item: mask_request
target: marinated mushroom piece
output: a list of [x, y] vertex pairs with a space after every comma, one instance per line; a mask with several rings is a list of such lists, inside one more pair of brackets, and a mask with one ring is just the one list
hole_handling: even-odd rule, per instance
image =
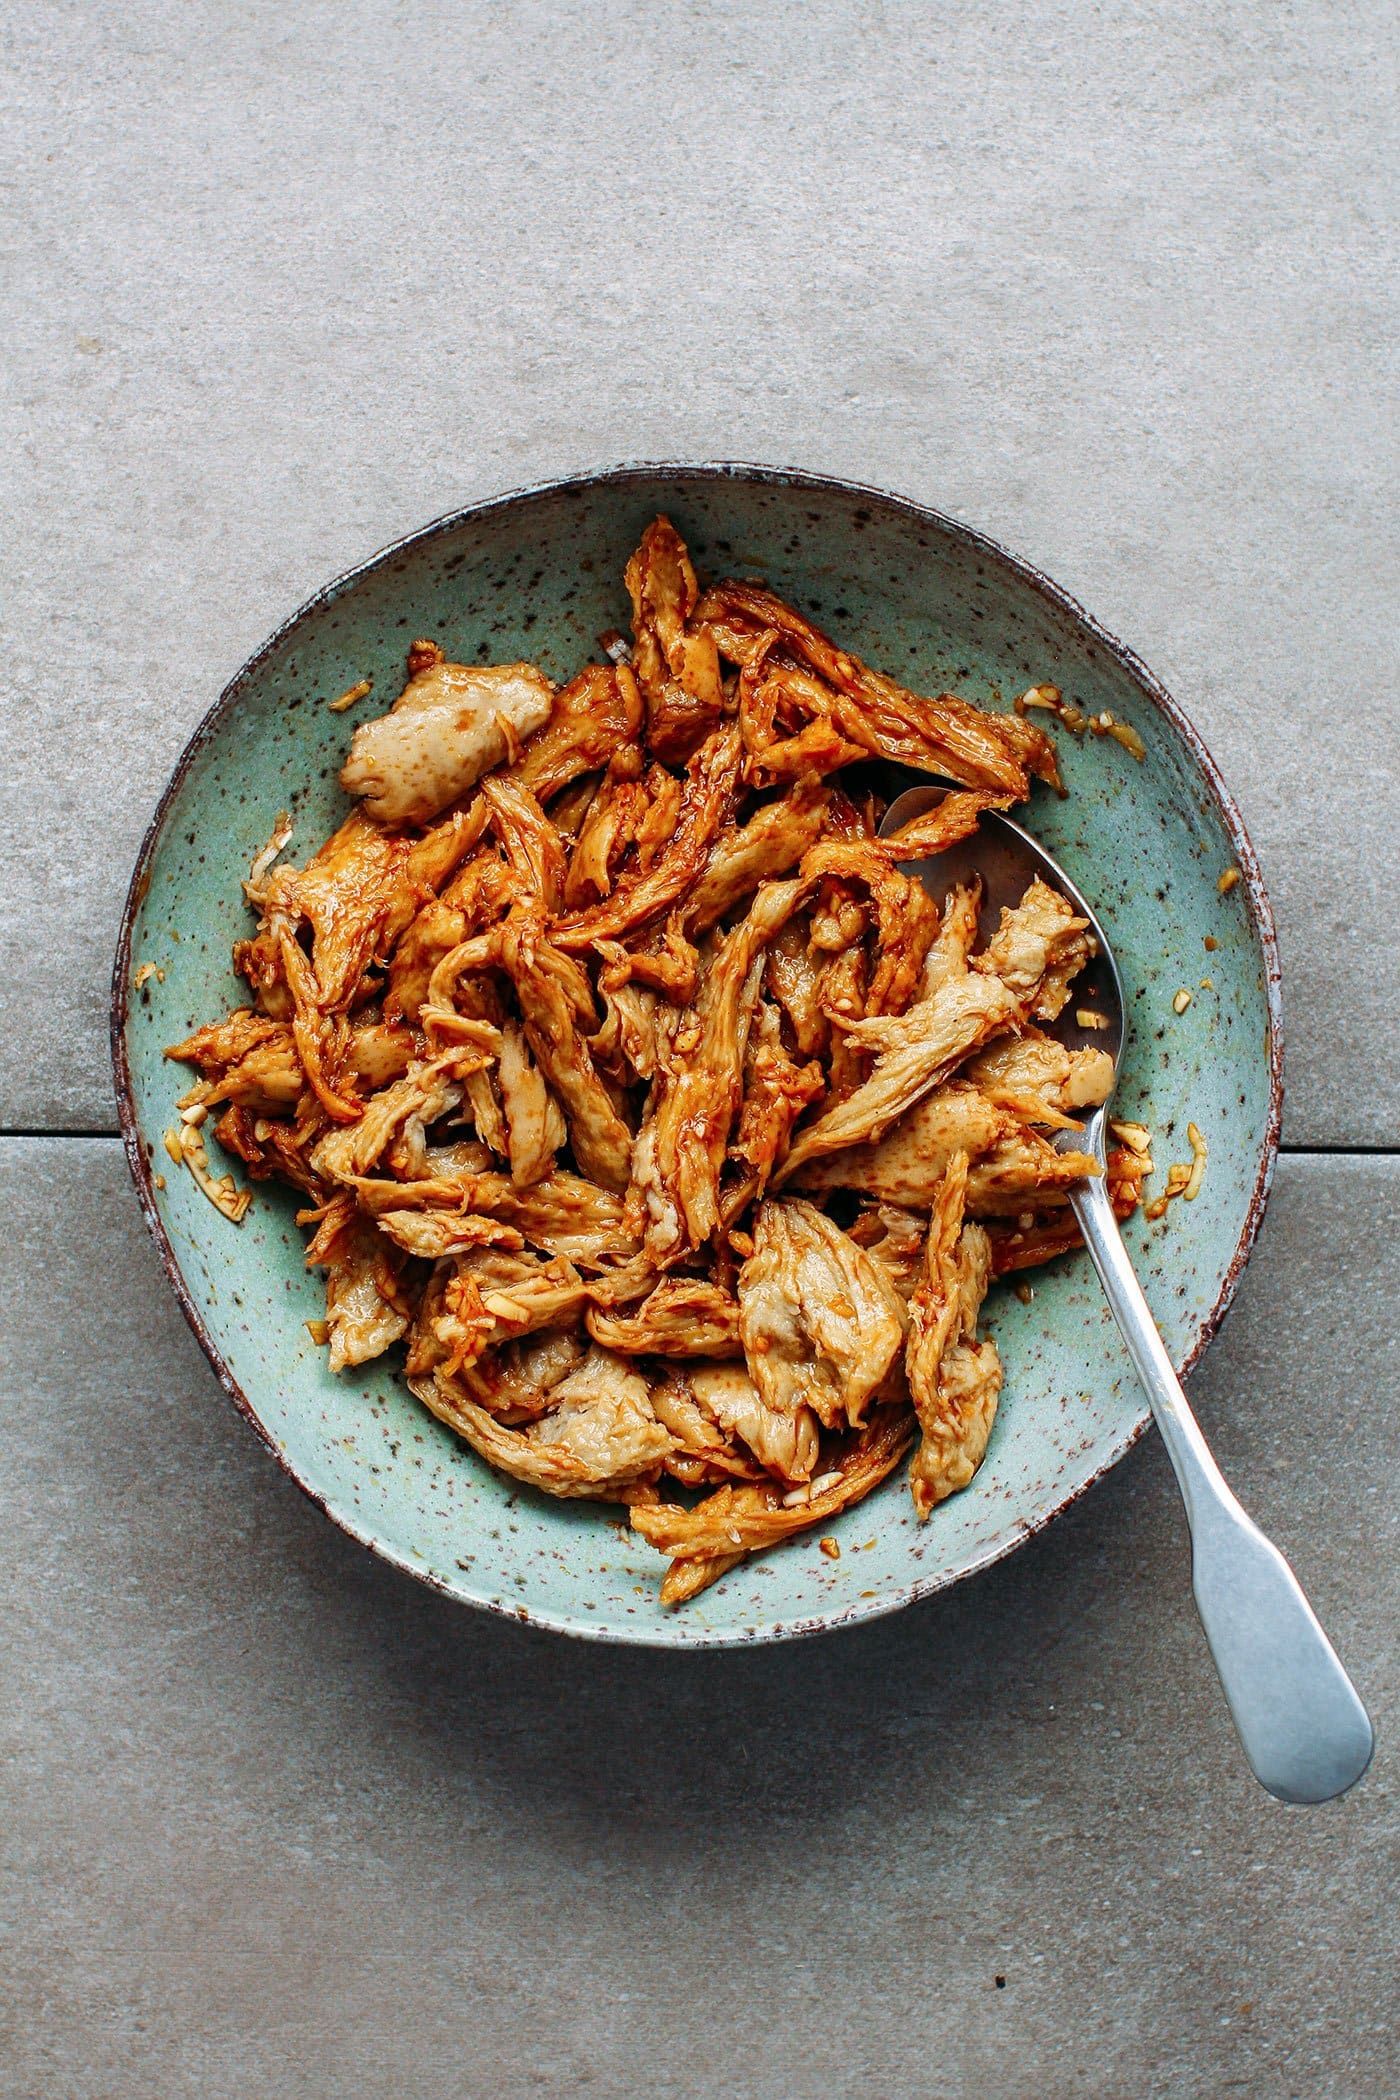
[[860, 1143], [876, 1143], [896, 1120], [951, 1073], [957, 1065], [994, 1035], [1014, 1025], [1020, 1014], [1019, 1002], [998, 978], [968, 975], [951, 980], [904, 1015], [848, 1024], [845, 1035], [860, 1044], [869, 1042], [880, 1052], [868, 1081], [798, 1134], [774, 1183], [781, 1186], [814, 1159]]
[[631, 1078], [648, 1082], [656, 1076], [665, 1047], [672, 1033], [658, 1011], [658, 993], [637, 981], [633, 973], [635, 958], [617, 943], [600, 941], [597, 948], [604, 960], [598, 976], [598, 994], [605, 1011], [604, 1024], [588, 1044], [595, 1064], [623, 1085]]
[[975, 833], [982, 813], [987, 810], [1005, 810], [1014, 804], [1015, 796], [987, 791], [948, 792], [941, 802], [911, 819], [896, 831], [881, 838], [880, 847], [893, 861], [904, 863], [935, 859], [954, 844]]
[[802, 779], [790, 792], [758, 809], [743, 825], [727, 823], [711, 847], [706, 865], [684, 904], [686, 924], [693, 934], [710, 928], [755, 892], [762, 882], [790, 872], [827, 833], [834, 803], [832, 792], [815, 779]]
[[384, 1010], [386, 1017], [416, 1025], [428, 1000], [432, 979], [442, 962], [473, 935], [494, 922], [516, 897], [516, 882], [494, 851], [479, 855], [458, 873], [440, 898], [431, 899], [419, 910], [399, 940], [389, 960]]
[[971, 1060], [965, 1069], [969, 1079], [995, 1104], [1010, 1109], [1025, 1122], [1056, 1128], [1075, 1128], [1075, 1111], [1101, 1105], [1111, 1094], [1114, 1078], [1113, 1058], [1099, 1049], [1070, 1050], [1056, 1039], [1030, 1028], [998, 1042]]
[[568, 1137], [566, 1121], [531, 1055], [522, 1025], [508, 1019], [503, 1025], [498, 1075], [507, 1130], [512, 1182], [518, 1187], [528, 1187], [547, 1177]]
[[977, 1160], [1016, 1128], [1015, 1117], [965, 1080], [955, 1079], [933, 1091], [897, 1119], [878, 1142], [864, 1143], [809, 1159], [794, 1178], [794, 1185], [808, 1192], [846, 1189], [926, 1215], [934, 1194], [953, 1155], [961, 1150]]
[[963, 1223], [968, 1164], [965, 1153], [953, 1157], [933, 1200], [926, 1246], [924, 1275], [912, 1296], [906, 1366], [908, 1383], [922, 1434], [909, 1474], [916, 1515], [925, 1521], [936, 1503], [969, 1484], [985, 1456], [1003, 1376], [995, 1344], [976, 1340], [977, 1320], [991, 1275], [991, 1247], [983, 1228]]
[[902, 1344], [904, 1324], [898, 1299], [881, 1267], [811, 1203], [795, 1198], [762, 1202], [753, 1232], [753, 1251], [740, 1272], [738, 1287], [740, 1333], [750, 1375], [765, 1405], [788, 1418], [809, 1406], [826, 1428], [857, 1427]]
[[649, 525], [624, 574], [633, 609], [634, 669], [647, 706], [647, 743], [659, 759], [683, 762], [716, 726], [724, 711], [724, 695], [715, 640], [709, 629], [688, 627], [700, 593], [686, 547], [668, 518], [661, 516]]
[[409, 1208], [376, 1210], [374, 1218], [380, 1232], [409, 1254], [432, 1261], [479, 1246], [490, 1246], [518, 1250], [525, 1246], [523, 1234], [497, 1217], [458, 1211]]
[[546, 933], [543, 916], [523, 909], [506, 922], [500, 959], [515, 987], [528, 1043], [566, 1118], [575, 1156], [585, 1175], [612, 1189], [626, 1188], [631, 1172], [632, 1134], [593, 1063], [572, 991], [567, 964]]
[[451, 1267], [442, 1277], [431, 1328], [446, 1353], [445, 1368], [451, 1374], [472, 1363], [487, 1349], [536, 1331], [571, 1324], [579, 1319], [588, 1301], [588, 1289], [578, 1271], [565, 1258], [487, 1249], [456, 1254]]
[[620, 1357], [595, 1345], [581, 1364], [551, 1390], [552, 1410], [523, 1430], [508, 1429], [474, 1400], [454, 1394], [442, 1374], [410, 1380], [416, 1394], [497, 1469], [558, 1498], [616, 1498], [639, 1481], [656, 1475], [671, 1449], [671, 1437], [652, 1412], [646, 1380]]
[[794, 880], [764, 885], [747, 916], [721, 941], [703, 982], [696, 1008], [679, 1024], [659, 1078], [657, 1101], [640, 1128], [632, 1158], [634, 1211], [645, 1220], [646, 1247], [658, 1264], [674, 1262], [709, 1238], [719, 1224], [719, 1183], [729, 1138], [742, 1097], [744, 1055], [760, 983], [765, 945], [806, 896], [809, 884]]
[[506, 866], [514, 873], [518, 894], [552, 912], [559, 908], [565, 882], [566, 858], [561, 838], [532, 791], [518, 779], [505, 775], [487, 778], [481, 785], [481, 798], [487, 809], [489, 827], [498, 840]]
[[308, 1195], [317, 1206], [328, 1198], [330, 1192], [310, 1164], [309, 1153], [313, 1136], [319, 1132], [319, 1122], [314, 1133], [306, 1132], [292, 1119], [268, 1119], [236, 1104], [229, 1106], [213, 1129], [218, 1144], [229, 1154], [243, 1163], [254, 1180], [278, 1179]]
[[788, 1412], [773, 1406], [762, 1395], [742, 1362], [695, 1364], [688, 1372], [688, 1386], [702, 1412], [728, 1437], [738, 1439], [766, 1471], [791, 1484], [808, 1481], [819, 1463], [820, 1433], [817, 1415], [805, 1403]]
[[617, 754], [597, 787], [572, 845], [564, 890], [564, 902], [572, 909], [593, 904], [611, 895], [618, 867], [637, 835], [648, 806], [648, 792], [642, 778], [641, 755], [634, 745]]
[[614, 938], [646, 925], [679, 901], [706, 866], [712, 846], [731, 811], [737, 787], [741, 752], [737, 731], [721, 730], [702, 744], [689, 761], [676, 824], [667, 849], [649, 868], [622, 877], [605, 900], [555, 921], [554, 936], [560, 947], [574, 952], [593, 948], [600, 939]]
[[362, 1177], [351, 1182], [362, 1209], [374, 1216], [404, 1208], [463, 1210], [495, 1217], [518, 1230], [529, 1245], [549, 1254], [557, 1254], [586, 1268], [609, 1267], [633, 1259], [640, 1250], [625, 1228], [623, 1201], [618, 1195], [560, 1168], [538, 1183], [520, 1189], [507, 1176], [483, 1166], [483, 1147], [427, 1147], [422, 1178], [414, 1180]]
[[180, 1107], [231, 1103], [265, 1115], [277, 1115], [296, 1106], [306, 1083], [292, 1028], [247, 1009], [238, 1009], [223, 1022], [206, 1027], [181, 1043], [167, 1047], [163, 1054], [169, 1059], [195, 1065], [203, 1076], [180, 1100]]
[[486, 1349], [478, 1358], [450, 1373], [441, 1369], [447, 1355], [430, 1330], [423, 1329], [421, 1313], [409, 1335], [406, 1368], [410, 1378], [435, 1376], [442, 1414], [466, 1400], [474, 1403], [501, 1423], [514, 1428], [540, 1419], [553, 1408], [555, 1389], [585, 1358], [588, 1339], [571, 1329], [548, 1330]]
[[946, 983], [966, 975], [978, 935], [981, 894], [980, 880], [969, 884], [956, 884], [945, 898], [937, 934], [926, 955], [921, 982], [921, 999], [929, 999]]
[[377, 1093], [408, 1073], [417, 1055], [417, 1044], [413, 1031], [405, 1026], [373, 1017], [369, 1010], [362, 1010], [350, 1031], [347, 1058], [349, 1068], [366, 1094]]
[[[1083, 1237], [1075, 1217], [1060, 1198], [1038, 1195], [1035, 1208], [1018, 1212], [1014, 1219], [988, 1219], [986, 1226], [992, 1252], [992, 1271], [994, 1278], [1017, 1273], [1083, 1247]], [[1120, 1222], [1131, 1216], [1142, 1200], [1143, 1184], [1152, 1161], [1126, 1147], [1109, 1150], [1106, 1180], [1111, 1206]]]
[[[882, 1481], [921, 1436], [911, 1482], [920, 1514], [971, 1478], [986, 1446], [1002, 1374], [976, 1323], [987, 1284], [1077, 1245], [1071, 1193], [1097, 1165], [1071, 1136], [1114, 1079], [1105, 1049], [1068, 1049], [1047, 1032], [1093, 952], [1089, 926], [1053, 888], [1034, 883], [982, 945], [976, 879], [930, 891], [912, 875], [1056, 771], [1053, 746], [1034, 722], [911, 691], [843, 648], [761, 584], [700, 581], [675, 525], [656, 518], [626, 569], [635, 638], [556, 689], [531, 665], [455, 665], [436, 642], [414, 643], [403, 697], [351, 737], [343, 780], [361, 799], [301, 868], [287, 860], [292, 824], [282, 815], [241, 889], [257, 929], [233, 951], [250, 1001], [166, 1052], [191, 1069], [165, 1149], [235, 1223], [256, 1199], [207, 1152], [300, 1191], [309, 1265], [325, 1269], [327, 1360], [339, 1371], [403, 1343], [411, 1391], [492, 1466], [547, 1493], [629, 1504], [639, 1531], [672, 1558], [661, 1599], [679, 1605], [756, 1551], [831, 1520]], [[952, 781], [934, 808], [882, 841], [888, 757]], [[1136, 1207], [1152, 1164], [1147, 1130], [1127, 1122], [1107, 1165], [1110, 1199], [1121, 1217]], [[661, 1475], [705, 1497], [690, 1511], [660, 1503]]]
[[1096, 951], [1086, 919], [1076, 916], [1066, 899], [1036, 876], [1017, 907], [1002, 909], [1000, 926], [985, 950], [972, 958], [972, 968], [994, 975], [1022, 1002], [1030, 1016], [1053, 1022], [1068, 1001], [1070, 983]]
[[684, 1485], [694, 1488], [724, 1483], [728, 1479], [761, 1479], [764, 1470], [732, 1432], [722, 1427], [715, 1412], [698, 1397], [694, 1381], [717, 1377], [722, 1398], [731, 1380], [752, 1390], [741, 1367], [723, 1364], [690, 1367], [668, 1366], [666, 1375], [651, 1386], [651, 1403], [658, 1420], [670, 1433], [673, 1446], [665, 1462], [665, 1470]]
[[379, 1357], [407, 1333], [410, 1315], [400, 1290], [393, 1250], [369, 1223], [353, 1220], [335, 1234], [332, 1245], [315, 1258], [326, 1267], [326, 1322], [330, 1370], [336, 1373]]
[[811, 711], [828, 713], [841, 735], [870, 753], [941, 774], [968, 787], [1006, 790], [1017, 800], [1028, 793], [1028, 770], [1056, 786], [1060, 785], [1053, 745], [1045, 733], [1022, 717], [991, 715], [950, 693], [931, 698], [916, 695], [838, 647], [816, 627], [761, 586], [727, 581], [706, 592], [696, 608], [695, 624], [711, 628], [720, 653], [742, 666], [759, 646], [771, 649], [770, 635], [777, 635], [779, 645], [823, 682], [825, 706]]
[[420, 826], [463, 797], [482, 775], [503, 761], [516, 761], [526, 741], [549, 720], [554, 695], [552, 686], [535, 667], [522, 663], [482, 667], [450, 663], [429, 643], [434, 655], [411, 675], [403, 693], [388, 714], [358, 726], [339, 779], [348, 792], [361, 798], [367, 814], [385, 826]]
[[586, 1315], [587, 1330], [600, 1345], [631, 1355], [654, 1355], [672, 1358], [718, 1358], [743, 1355], [737, 1301], [718, 1284], [697, 1278], [664, 1277], [631, 1313], [608, 1312], [595, 1306]]
[[[370, 965], [385, 958], [429, 894], [439, 889], [474, 843], [474, 821], [459, 813], [416, 841], [385, 836], [360, 809], [353, 812], [302, 870], [282, 865], [268, 878], [262, 926], [298, 1008], [333, 1015], [350, 1006]], [[309, 967], [294, 937], [302, 925], [311, 930]]]
[[[861, 897], [873, 931], [870, 985], [862, 1000], [860, 1017], [903, 1013], [920, 984], [929, 951], [940, 930], [940, 913], [925, 887], [886, 860], [872, 840], [826, 841], [804, 856], [802, 874], [825, 878], [827, 898], [840, 900], [833, 931], [839, 940], [838, 954], [857, 952], [859, 917]], [[818, 914], [813, 914], [813, 940], [822, 940]]]
[[984, 1217], [1018, 1214], [1040, 1205], [1066, 1203], [1072, 1185], [1084, 1179], [1098, 1178], [1102, 1170], [1094, 1156], [1069, 1148], [1057, 1149], [1028, 1127], [1018, 1126], [968, 1169], [967, 1208], [971, 1216]]
[[788, 1053], [783, 1042], [779, 1009], [760, 1002], [756, 1028], [751, 1032], [738, 1128], [731, 1147], [732, 1155], [753, 1170], [758, 1197], [765, 1192], [774, 1167], [785, 1157], [792, 1129], [804, 1110], [825, 1091], [825, 1079], [817, 1059], [800, 1066]]
[[328, 1181], [346, 1182], [367, 1174], [411, 1118], [427, 1127], [458, 1106], [463, 1096], [458, 1076], [465, 1061], [473, 1061], [471, 1053], [459, 1048], [432, 1059], [416, 1061], [407, 1074], [367, 1102], [357, 1122], [322, 1137], [312, 1156], [315, 1171]]
[[513, 775], [544, 804], [583, 776], [605, 768], [619, 751], [632, 745], [641, 729], [645, 711], [635, 677], [630, 667], [590, 665], [557, 692], [549, 722], [529, 737]]
[[767, 988], [782, 1008], [791, 1027], [796, 1053], [803, 1058], [820, 1057], [829, 1050], [831, 1033], [828, 1016], [822, 1005], [827, 958], [812, 944], [808, 919], [800, 916], [786, 924], [768, 945], [765, 978]]
[[1073, 1149], [1058, 1150], [1020, 1120], [1016, 1113], [964, 1081], [954, 1081], [927, 1097], [902, 1116], [878, 1143], [861, 1145], [810, 1161], [796, 1180], [807, 1191], [846, 1188], [887, 1203], [927, 1211], [955, 1153], [966, 1153], [972, 1161], [968, 1177], [968, 1210], [974, 1216], [1004, 1216], [1034, 1208], [1038, 1203], [1066, 1201], [1071, 1185], [1100, 1171], [1093, 1156]]
[[907, 1307], [914, 1291], [922, 1266], [927, 1229], [927, 1218], [896, 1204], [878, 1203], [861, 1212], [849, 1228], [849, 1237], [881, 1268], [900, 1301]]
[[833, 1455], [833, 1464], [805, 1496], [787, 1495], [776, 1481], [720, 1488], [691, 1511], [669, 1504], [633, 1507], [632, 1527], [674, 1562], [660, 1591], [663, 1605], [683, 1603], [719, 1578], [746, 1556], [827, 1521], [859, 1502], [887, 1477], [909, 1449], [917, 1426], [906, 1408], [877, 1409], [866, 1426]]

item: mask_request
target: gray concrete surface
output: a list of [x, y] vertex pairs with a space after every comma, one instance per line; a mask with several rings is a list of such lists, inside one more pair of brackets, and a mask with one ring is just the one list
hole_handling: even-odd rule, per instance
[[848, 1635], [725, 1657], [598, 1650], [476, 1617], [383, 1568], [334, 1530], [276, 1470], [219, 1392], [165, 1288], [110, 1139], [0, 1144], [4, 1593], [5, 1949], [0, 1968], [0, 2086], [11, 2100], [342, 2100], [384, 2093], [508, 2100], [537, 2092], [682, 2100], [804, 2100], [848, 2096], [1386, 2100], [1400, 2088], [1396, 1912], [1400, 1409], [1389, 1328], [1400, 1283], [1400, 1162], [1289, 1158], [1238, 1306], [1192, 1389], [1228, 1472], [1291, 1554], [1375, 1710], [1383, 1746], [1371, 1776], [1343, 1803], [1308, 1812], [1272, 1804], [1245, 1775], [1189, 1604], [1182, 1519], [1155, 1439], [1047, 1534], [946, 1598]]
[[[0, 1232], [0, 1654], [0, 2094], [23, 2100], [357, 2100], [361, 2094], [791, 2100], [854, 2096], [1070, 2100], [1389, 2100], [1400, 2088], [1395, 1295], [1400, 1288], [1400, 963], [1389, 935], [1400, 743], [1394, 655], [1395, 69], [1383, 11], [1362, 4], [1016, 5], [557, 0], [555, 5], [30, 0], [3, 22], [4, 386], [0, 392], [1, 1126]], [[1244, 1775], [1189, 1607], [1180, 1513], [1156, 1440], [1012, 1562], [896, 1622], [769, 1653], [683, 1658], [581, 1648], [449, 1608], [352, 1548], [277, 1473], [221, 1398], [158, 1273], [112, 1140], [113, 1118], [105, 1041], [108, 957], [137, 839], [187, 733], [248, 650], [325, 577], [435, 513], [500, 488], [629, 456], [746, 457], [826, 467], [934, 501], [1031, 555], [1141, 651], [1194, 715], [1240, 796], [1278, 903], [1287, 977], [1290, 1144], [1391, 1154], [1289, 1156], [1239, 1307], [1193, 1389], [1229, 1473], [1296, 1562], [1378, 1716], [1378, 1765], [1352, 1798], [1312, 1814], [1270, 1804]]]
[[14, 856], [0, 905], [0, 981], [19, 993], [0, 1055], [0, 1124], [105, 1129], [112, 1115], [103, 1030], [113, 929], [140, 832], [186, 735], [241, 659], [312, 587], [392, 537], [475, 495], [622, 457], [749, 457], [824, 467], [899, 488], [964, 516], [1038, 561], [1138, 648], [1192, 712], [1239, 792], [1278, 900], [1290, 992], [1290, 1137], [1299, 1144], [1400, 1142], [1400, 962], [1370, 931], [1387, 914], [1400, 756], [1394, 656], [1395, 79], [1385, 11], [1365, 4], [1014, 6], [587, 0], [496, 7], [445, 0], [95, 6], [33, 0], [7, 17], [7, 273], [3, 647], [7, 741], [0, 813]]

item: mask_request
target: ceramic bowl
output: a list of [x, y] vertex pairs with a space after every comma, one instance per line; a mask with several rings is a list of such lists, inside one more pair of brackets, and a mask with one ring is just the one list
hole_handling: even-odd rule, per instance
[[[337, 775], [355, 720], [324, 703], [367, 676], [379, 708], [399, 693], [408, 641], [432, 634], [460, 661], [533, 659], [558, 681], [598, 654], [599, 632], [628, 624], [622, 569], [646, 522], [660, 510], [674, 518], [703, 574], [759, 575], [847, 644], [918, 691], [950, 690], [999, 709], [1031, 683], [1053, 681], [1080, 710], [1133, 725], [1147, 749], [1140, 762], [1113, 737], [1057, 735], [1069, 797], [1038, 788], [1022, 818], [1065, 865], [1110, 929], [1128, 991], [1130, 1032], [1118, 1111], [1152, 1127], [1160, 1190], [1168, 1162], [1188, 1159], [1187, 1120], [1207, 1135], [1211, 1159], [1198, 1200], [1126, 1227], [1132, 1256], [1176, 1365], [1189, 1372], [1222, 1319], [1260, 1224], [1276, 1150], [1281, 1097], [1277, 956], [1268, 899], [1236, 806], [1193, 727], [1144, 666], [1048, 580], [974, 531], [915, 503], [825, 477], [745, 466], [631, 466], [511, 494], [440, 519], [325, 587], [247, 661], [192, 738], [159, 805], [135, 869], [114, 974], [113, 1045], [122, 1127], [139, 1197], [179, 1300], [225, 1389], [283, 1466], [338, 1525], [383, 1557], [456, 1599], [580, 1636], [671, 1645], [717, 1646], [784, 1637], [874, 1617], [933, 1592], [1004, 1555], [1082, 1494], [1142, 1433], [1148, 1412], [1086, 1257], [1068, 1257], [1036, 1275], [1030, 1304], [997, 1287], [986, 1312], [1006, 1366], [1003, 1398], [986, 1460], [971, 1486], [916, 1525], [902, 1468], [869, 1500], [830, 1526], [841, 1558], [825, 1558], [812, 1535], [754, 1560], [675, 1613], [657, 1605], [664, 1562], [605, 1507], [549, 1500], [496, 1475], [408, 1394], [396, 1356], [334, 1378], [303, 1324], [322, 1313], [322, 1282], [304, 1269], [294, 1198], [262, 1186], [242, 1227], [229, 1224], [161, 1150], [185, 1076], [161, 1049], [242, 999], [229, 948], [249, 928], [239, 881], [284, 807], [296, 820], [293, 857], [307, 853], [345, 813]], [[1218, 878], [1231, 867], [1244, 878], [1222, 894]]]

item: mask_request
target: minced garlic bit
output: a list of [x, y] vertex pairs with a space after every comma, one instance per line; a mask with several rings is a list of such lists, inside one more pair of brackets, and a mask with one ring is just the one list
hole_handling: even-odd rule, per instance
[[175, 1162], [184, 1164], [209, 1200], [230, 1222], [241, 1223], [253, 1200], [251, 1191], [238, 1189], [232, 1175], [227, 1173], [215, 1179], [210, 1170], [207, 1150], [197, 1125], [186, 1122], [178, 1132], [170, 1131], [164, 1134], [165, 1149]]
[[1018, 1278], [1012, 1285], [1013, 1295], [1024, 1305], [1031, 1304], [1034, 1294], [1032, 1286], [1022, 1278]]
[[164, 1190], [166, 1186], [166, 1181], [164, 1175], [157, 1171], [153, 1176], [153, 1183], [156, 1189], [160, 1191]]
[[152, 961], [148, 960], [140, 965], [134, 975], [133, 984], [135, 989], [139, 991], [146, 982], [157, 975], [157, 965]]
[[1015, 712], [1022, 715], [1033, 708], [1054, 712], [1068, 730], [1077, 735], [1082, 733], [1086, 725], [1086, 718], [1080, 710], [1063, 699], [1059, 688], [1051, 684], [1041, 684], [1030, 688], [1013, 702]]
[[1241, 880], [1240, 869], [1232, 866], [1224, 871], [1218, 880], [1217, 887], [1220, 894], [1226, 894], [1234, 888]]
[[1138, 1156], [1149, 1155], [1151, 1147], [1151, 1134], [1147, 1127], [1139, 1123], [1121, 1120], [1110, 1120], [1109, 1128], [1112, 1134]]
[[1200, 1191], [1208, 1154], [1207, 1144], [1197, 1125], [1193, 1122], [1187, 1125], [1187, 1134], [1192, 1150], [1192, 1164], [1171, 1163], [1164, 1192], [1144, 1207], [1143, 1215], [1147, 1220], [1156, 1221], [1166, 1215], [1170, 1202], [1179, 1197], [1191, 1202]]
[[1103, 1030], [1108, 1028], [1109, 1024], [1107, 1017], [1090, 1009], [1081, 1008], [1076, 1011], [1076, 1022], [1082, 1028], [1090, 1030]]
[[1207, 991], [1214, 991], [1213, 979], [1209, 976], [1205, 976], [1200, 980], [1199, 989]]
[[1139, 763], [1146, 759], [1146, 746], [1138, 731], [1128, 724], [1115, 721], [1109, 725], [1109, 732]]
[[1178, 1015], [1184, 1013], [1191, 1003], [1192, 995], [1188, 989], [1182, 988], [1176, 994], [1172, 1002], [1174, 1011]]
[[329, 1323], [324, 1319], [311, 1319], [304, 1323], [307, 1332], [314, 1343], [318, 1346], [325, 1347], [329, 1338]]
[[830, 1536], [824, 1536], [818, 1542], [820, 1551], [829, 1559], [834, 1561], [840, 1559], [840, 1549], [839, 1544], [835, 1538]]
[[1207, 952], [1215, 952], [1220, 946], [1219, 940], [1214, 936], [1209, 934], [1203, 937], [1203, 946]]
[[182, 1121], [188, 1126], [199, 1127], [203, 1124], [207, 1116], [207, 1109], [202, 1102], [195, 1102], [187, 1106], [182, 1107], [180, 1111]]
[[344, 692], [337, 698], [327, 703], [329, 710], [337, 713], [346, 711], [358, 701], [368, 696], [372, 690], [372, 679], [366, 677]]

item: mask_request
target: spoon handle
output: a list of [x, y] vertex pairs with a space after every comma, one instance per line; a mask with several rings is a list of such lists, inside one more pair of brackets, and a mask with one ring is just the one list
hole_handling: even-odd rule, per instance
[[1375, 1740], [1368, 1714], [1286, 1560], [1246, 1514], [1225, 1482], [1185, 1397], [1128, 1256], [1102, 1177], [1079, 1185], [1071, 1200], [1115, 1318], [1126, 1341], [1177, 1476], [1192, 1537], [1192, 1580], [1196, 1603], [1242, 1746], [1255, 1776], [1269, 1792], [1290, 1803], [1314, 1803], [1330, 1799], [1357, 1782], [1369, 1764]]

